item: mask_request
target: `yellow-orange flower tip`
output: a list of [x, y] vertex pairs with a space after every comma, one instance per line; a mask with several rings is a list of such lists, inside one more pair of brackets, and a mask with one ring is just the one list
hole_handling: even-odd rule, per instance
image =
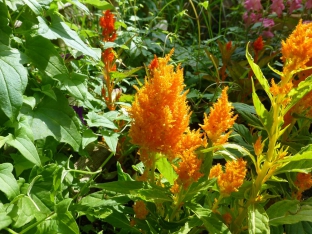
[[296, 180], [294, 184], [297, 186], [298, 190], [296, 194], [295, 195], [296, 199], [301, 200], [302, 196], [302, 193], [306, 190], [311, 188], [312, 186], [312, 182], [311, 173], [300, 173], [300, 171], [297, 175], [297, 176]]
[[299, 23], [291, 34], [286, 40], [287, 41], [282, 41], [282, 50], [281, 48], [282, 55], [281, 59], [282, 59], [284, 63], [284, 67], [283, 72], [285, 74], [290, 73], [299, 69], [304, 69], [308, 61], [310, 60], [312, 52], [312, 22], [306, 23], [302, 23], [302, 19], [300, 19]]
[[254, 145], [254, 150], [256, 155], [259, 156], [262, 154], [263, 148], [264, 146], [262, 142], [261, 143], [261, 138], [263, 137], [259, 136]]
[[214, 178], [216, 177], [220, 192], [224, 197], [228, 196], [233, 192], [238, 191], [238, 188], [243, 184], [246, 173], [247, 172], [246, 165], [247, 162], [240, 158], [241, 159], [230, 161], [228, 161], [225, 166], [225, 171], [224, 173], [220, 164], [215, 165], [211, 168], [209, 178]]
[[144, 201], [136, 201], [133, 206], [133, 208], [135, 215], [136, 218], [142, 220], [146, 219], [147, 214], [148, 216], [149, 211], [147, 209]]
[[231, 132], [228, 130], [233, 127], [234, 123], [238, 116], [238, 115], [233, 116], [234, 114], [233, 110], [233, 106], [228, 101], [228, 97], [227, 93], [228, 87], [225, 87], [222, 91], [222, 93], [217, 102], [212, 105], [214, 106], [210, 108], [210, 112], [208, 117], [205, 113], [204, 116], [204, 123], [201, 127], [206, 133], [208, 137], [214, 145], [220, 145], [226, 143]]

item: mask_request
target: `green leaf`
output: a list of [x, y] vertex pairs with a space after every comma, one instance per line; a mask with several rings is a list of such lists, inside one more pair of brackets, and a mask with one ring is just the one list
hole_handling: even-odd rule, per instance
[[1, 230], [7, 227], [12, 223], [12, 219], [11, 218], [7, 213], [5, 208], [4, 208], [2, 203], [0, 203], [0, 230]]
[[58, 51], [55, 48], [51, 41], [41, 36], [37, 36], [33, 37], [26, 37], [26, 50], [25, 52], [31, 60], [32, 62], [41, 72], [46, 74], [51, 77], [62, 74], [67, 74], [68, 72], [63, 60], [60, 56]]
[[0, 107], [3, 112], [12, 120], [17, 116], [20, 109], [23, 103], [23, 94], [25, 90], [27, 83], [27, 70], [23, 65], [22, 56], [18, 50], [9, 47], [0, 43]]
[[268, 208], [267, 213], [269, 217], [269, 224], [275, 226], [287, 224], [294, 224], [299, 222], [304, 221], [312, 222], [312, 206], [310, 205], [300, 205], [300, 202], [296, 200], [282, 200], [284, 201], [279, 201], [275, 203], [271, 206]]
[[120, 163], [117, 160], [117, 169], [118, 181], [134, 181], [129, 174], [124, 172], [122, 168]]
[[156, 161], [156, 167], [159, 171], [168, 181], [171, 185], [173, 185], [175, 180], [176, 180], [178, 176], [174, 170], [172, 166], [167, 159], [168, 158], [162, 157]]
[[26, 159], [34, 165], [41, 166], [41, 161], [36, 148], [32, 141], [26, 136], [22, 135], [21, 135], [14, 137], [13, 135], [7, 142], [7, 143], [17, 149], [22, 155]]
[[46, 96], [42, 98], [41, 102], [38, 104], [34, 110], [32, 110], [29, 108], [23, 108], [22, 112], [27, 116], [29, 122], [33, 132], [35, 140], [39, 139], [43, 139], [49, 136], [53, 136], [57, 140], [71, 145], [75, 151], [79, 150], [82, 140], [79, 128], [80, 128], [80, 121], [73, 109], [69, 106], [68, 101], [60, 91], [56, 90], [55, 91], [58, 100], [56, 101]]
[[232, 103], [232, 104], [237, 112], [238, 112], [240, 116], [244, 118], [248, 123], [249, 124], [257, 128], [262, 129], [263, 127], [262, 123], [259, 120], [255, 115], [256, 115], [256, 112], [254, 106], [250, 106], [246, 104], [242, 103]]
[[58, 233], [79, 234], [79, 228], [76, 222], [74, 217], [72, 216], [71, 212], [68, 211], [68, 208], [70, 204], [72, 201], [72, 199], [68, 198], [64, 200], [63, 200], [56, 205], [56, 210], [58, 226]]
[[300, 222], [298, 223], [289, 225], [285, 225], [285, 232], [282, 233], [293, 234], [291, 233], [300, 234], [308, 234], [312, 233], [312, 222]]
[[79, 100], [80, 100], [84, 101], [87, 97], [86, 96], [88, 91], [86, 82], [87, 80], [87, 76], [83, 74], [73, 73], [71, 74], [64, 74], [56, 76], [55, 78], [61, 81], [64, 86], [69, 92], [72, 96]]
[[107, 190], [113, 192], [124, 194], [131, 194], [129, 193], [133, 190], [137, 190], [141, 189], [145, 187], [144, 183], [140, 181], [113, 181], [115, 182], [111, 182], [100, 184], [91, 185], [91, 187]]
[[12, 210], [9, 215], [12, 217], [13, 223], [13, 227], [18, 228], [20, 228], [32, 221], [35, 217], [34, 216], [34, 211], [36, 208], [29, 197], [25, 196], [24, 196], [19, 199], [18, 199], [17, 203]]
[[121, 72], [115, 71], [111, 72], [111, 78], [116, 81], [114, 82], [119, 82], [126, 78], [130, 77], [133, 74], [138, 71], [142, 69], [142, 67], [136, 67], [138, 68], [134, 68], [130, 70]]
[[104, 138], [105, 142], [111, 151], [115, 154], [116, 152], [118, 141], [118, 139], [120, 135], [121, 134], [111, 131], [102, 130], [101, 132]]
[[96, 0], [82, 0], [82, 3], [87, 4], [89, 4], [97, 8], [97, 9], [104, 10], [110, 10], [114, 8], [110, 3], [106, 1]]
[[38, 31], [39, 35], [40, 35], [50, 40], [59, 38], [63, 40], [66, 45], [73, 48], [74, 49], [79, 51], [86, 55], [90, 56], [96, 60], [100, 60], [100, 58], [96, 52], [95, 52], [90, 48], [81, 40], [76, 32], [72, 30], [67, 26], [65, 22], [62, 21], [60, 17], [56, 15], [52, 15], [51, 17], [52, 23], [49, 27], [43, 18], [39, 16], [37, 18], [39, 22], [39, 27]]
[[270, 91], [270, 86], [267, 80], [264, 76], [260, 68], [257, 64], [255, 64], [251, 55], [249, 54], [248, 49], [249, 44], [248, 42], [246, 49], [246, 57], [249, 63], [249, 64], [252, 69], [254, 73], [254, 74], [261, 85], [267, 94], [270, 99], [271, 101], [272, 99], [272, 95]]
[[43, 8], [42, 10], [40, 3], [39, 5], [38, 1], [34, 0], [23, 0], [24, 3], [37, 15], [42, 15], [43, 13]]
[[89, 112], [86, 116], [86, 120], [89, 127], [105, 127], [111, 129], [117, 129], [116, 125], [110, 120], [104, 116], [103, 115], [99, 115], [94, 112]]
[[231, 233], [227, 226], [221, 221], [221, 216], [218, 215], [213, 212], [212, 211], [212, 210], [201, 207], [199, 204], [196, 204], [186, 203], [186, 206], [190, 208], [200, 220], [201, 220], [208, 231], [210, 233]]
[[252, 86], [253, 88], [252, 97], [255, 109], [257, 113], [262, 124], [265, 128], [268, 133], [270, 132], [270, 129], [272, 125], [272, 121], [273, 121], [271, 113], [266, 110], [266, 109], [260, 100], [255, 90], [253, 80], [252, 81]]
[[290, 103], [287, 106], [284, 110], [284, 113], [282, 114], [286, 114], [291, 108], [292, 107], [308, 93], [312, 90], [312, 76], [310, 76], [305, 79], [305, 80], [300, 82], [297, 88], [292, 88], [288, 95], [291, 99]]
[[97, 140], [98, 138], [98, 136], [90, 129], [88, 129], [84, 131], [82, 135], [82, 149], [83, 149], [89, 144]]
[[250, 234], [261, 234], [270, 233], [269, 223], [269, 219], [263, 207], [259, 204], [251, 204], [248, 208], [248, 230]]
[[8, 10], [6, 6], [3, 2], [0, 2], [0, 33], [1, 37], [0, 38], [0, 43], [2, 43], [6, 45], [10, 45], [9, 44], [10, 35], [12, 34], [12, 30], [8, 24], [9, 23], [8, 14], [9, 16]]
[[203, 222], [196, 216], [191, 216], [188, 221], [184, 224], [184, 226], [179, 229], [179, 230], [172, 233], [173, 234], [186, 234], [190, 233], [191, 230], [196, 227], [201, 226], [202, 226]]
[[9, 200], [10, 200], [14, 199], [18, 194], [19, 196], [19, 188], [16, 180], [12, 173], [13, 169], [13, 168], [12, 164], [8, 163], [2, 163], [4, 164], [0, 164], [0, 185], [1, 183], [0, 189], [6, 196]]
[[300, 150], [301, 151], [292, 156], [285, 157], [285, 158], [279, 161], [284, 164], [284, 166], [278, 169], [275, 174], [278, 174], [288, 172], [298, 172], [309, 173], [312, 169], [312, 145], [308, 145]]
[[106, 217], [104, 220], [105, 221], [111, 224], [113, 227], [124, 228], [128, 231], [126, 232], [137, 233], [141, 233], [139, 230], [134, 227], [130, 225], [130, 220], [128, 216], [126, 214], [118, 212], [114, 210], [113, 213]]

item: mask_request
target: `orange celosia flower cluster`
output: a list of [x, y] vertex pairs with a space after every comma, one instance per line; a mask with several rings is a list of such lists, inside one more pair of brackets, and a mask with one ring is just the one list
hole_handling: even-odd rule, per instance
[[186, 102], [186, 92], [183, 91], [184, 87], [183, 80], [183, 72], [182, 68], [178, 66], [175, 72], [173, 65], [168, 65], [169, 60], [173, 52], [173, 50], [164, 58], [158, 58], [156, 62], [151, 63], [159, 66], [153, 66], [152, 75], [151, 77], [145, 79], [145, 84], [137, 93], [131, 109], [129, 113], [133, 120], [129, 133], [133, 143], [139, 145], [141, 148], [141, 160], [145, 163], [144, 154], [149, 153], [154, 153], [159, 152], [172, 158], [171, 156], [175, 157], [180, 152], [177, 152], [177, 145], [188, 127], [190, 114], [188, 106]]
[[[164, 58], [154, 58], [149, 66], [149, 75], [145, 80], [145, 84], [140, 90], [139, 88], [129, 113], [133, 120], [129, 133], [132, 143], [136, 144], [140, 146], [140, 160], [150, 169], [156, 159], [150, 156], [156, 153], [160, 153], [168, 158], [170, 162], [177, 158], [180, 160], [174, 168], [179, 176], [175, 183], [171, 192], [177, 192], [182, 185], [185, 189], [193, 182], [198, 180], [203, 175], [199, 172], [201, 165], [201, 160], [198, 159], [194, 151], [205, 142], [200, 131], [191, 131], [189, 128], [190, 111], [186, 101], [186, 96], [187, 92], [184, 91], [183, 74], [183, 69], [179, 66], [174, 70], [174, 65], [168, 65], [169, 60], [173, 52], [173, 50]], [[145, 170], [143, 175], [146, 179], [149, 172]]]
[[218, 164], [212, 167], [210, 171], [209, 178], [217, 178], [217, 182], [219, 187], [220, 192], [224, 197], [229, 196], [233, 192], [238, 191], [238, 188], [242, 185], [247, 171], [246, 166], [247, 161], [246, 163], [242, 158], [239, 159], [234, 161], [230, 161], [226, 163], [225, 168], [225, 173], [222, 169], [222, 165]]
[[208, 117], [205, 113], [204, 116], [204, 124], [200, 125], [207, 135], [211, 142], [215, 145], [220, 145], [226, 143], [231, 132], [232, 131], [227, 131], [233, 126], [235, 121], [238, 116], [237, 115], [233, 116], [233, 109], [232, 105], [228, 102], [228, 98], [227, 93], [228, 87], [225, 87], [222, 91], [221, 97], [219, 98], [217, 102], [212, 105], [214, 106], [210, 108], [210, 113]]
[[135, 215], [136, 218], [142, 220], [146, 219], [147, 214], [148, 216], [149, 211], [148, 211], [144, 202], [145, 201], [138, 201], [134, 203], [133, 208]]
[[304, 173], [298, 173], [297, 176], [295, 183], [298, 189], [298, 191], [294, 194], [296, 199], [301, 200], [302, 196], [302, 193], [306, 190], [311, 188], [312, 186], [312, 180], [311, 173], [306, 174]]
[[[102, 53], [102, 60], [104, 64], [103, 75], [106, 85], [106, 90], [103, 86], [102, 89], [102, 95], [107, 105], [110, 110], [114, 110], [115, 108], [114, 103], [113, 105], [114, 100], [113, 99], [117, 100], [118, 99], [120, 95], [114, 95], [117, 97], [113, 98], [114, 86], [114, 84], [111, 79], [110, 76], [110, 72], [115, 71], [116, 71], [115, 57], [115, 53], [113, 49], [111, 48], [106, 48]], [[108, 10], [104, 12], [103, 11], [103, 15], [100, 19], [99, 23], [102, 28], [102, 34], [104, 43], [105, 42], [111, 42], [115, 41], [117, 37], [117, 33], [114, 26], [115, 22], [115, 18], [113, 14]]]
[[312, 51], [312, 23], [302, 23], [301, 19], [292, 34], [285, 40], [287, 41], [282, 41], [282, 55], [281, 59], [283, 60], [284, 64], [283, 72], [285, 76], [299, 69], [304, 69], [309, 61], [311, 57]]
[[263, 39], [262, 41], [262, 36], [259, 36], [253, 43], [253, 47], [256, 52], [257, 50], [257, 52], [262, 50], [264, 46]]
[[194, 152], [197, 148], [201, 146], [204, 142], [202, 138], [202, 135], [199, 130], [195, 131], [190, 131], [189, 128], [183, 136], [180, 142], [178, 147], [180, 152], [179, 151], [178, 157], [182, 160], [178, 163], [178, 167], [174, 166], [174, 170], [177, 172], [178, 178], [175, 183], [171, 190], [172, 193], [178, 193], [178, 188], [182, 185], [185, 191], [192, 182], [196, 182], [204, 174], [200, 173], [200, 169], [202, 162], [197, 156]]

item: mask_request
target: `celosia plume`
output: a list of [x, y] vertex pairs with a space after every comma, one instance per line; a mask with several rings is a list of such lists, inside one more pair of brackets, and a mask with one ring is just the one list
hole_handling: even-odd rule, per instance
[[144, 202], [145, 201], [138, 201], [134, 203], [133, 208], [135, 215], [136, 218], [142, 220], [146, 219], [147, 214], [148, 216], [149, 211], [148, 211]]
[[302, 197], [302, 193], [306, 190], [310, 189], [312, 186], [312, 180], [311, 173], [306, 174], [304, 173], [298, 173], [297, 176], [296, 180], [294, 184], [297, 186], [298, 190], [295, 194], [296, 199], [301, 200]]
[[219, 187], [220, 192], [224, 197], [228, 196], [233, 192], [238, 191], [238, 188], [243, 184], [246, 173], [247, 172], [246, 165], [247, 162], [240, 158], [240, 159], [227, 162], [225, 165], [225, 172], [223, 172], [222, 167], [220, 164], [218, 164], [212, 167], [210, 171], [209, 178], [217, 178], [217, 182]]
[[254, 145], [254, 150], [256, 155], [259, 156], [262, 154], [264, 145], [263, 144], [261, 141], [261, 138], [263, 137], [259, 136]]
[[107, 11], [103, 12], [103, 16], [100, 19], [100, 26], [102, 27], [102, 31], [103, 41], [110, 42], [116, 41], [115, 40], [117, 36], [114, 24], [115, 24], [115, 19], [114, 15], [109, 11], [111, 10], [105, 10]]
[[151, 65], [153, 69], [150, 77], [145, 79], [145, 84], [137, 93], [131, 109], [129, 112], [133, 120], [129, 133], [133, 143], [141, 147], [141, 157], [143, 152], [146, 154], [159, 152], [170, 157], [170, 155], [176, 155], [180, 152], [176, 152], [178, 143], [181, 139], [188, 127], [190, 114], [186, 99], [186, 92], [184, 91], [183, 76], [183, 70], [179, 65], [175, 71], [173, 65], [168, 65], [169, 60], [174, 51], [172, 50], [165, 58], [158, 58], [157, 63], [153, 60], [152, 64], [159, 64], [156, 66]]
[[[284, 72], [284, 77], [282, 77], [282, 81], [288, 74], [292, 74], [292, 72], [297, 70], [306, 68], [307, 64], [311, 58], [312, 50], [312, 23], [302, 23], [301, 19], [292, 34], [285, 40], [287, 41], [282, 41], [282, 59], [284, 63], [283, 74]], [[287, 77], [287, 80], [283, 82], [288, 82], [292, 77]]]
[[262, 50], [264, 46], [263, 39], [262, 41], [262, 36], [260, 36], [254, 41], [253, 46], [254, 50], [257, 51], [257, 52]]
[[217, 102], [212, 105], [214, 106], [210, 108], [210, 113], [208, 117], [205, 113], [204, 116], [204, 123], [201, 127], [206, 133], [210, 141], [215, 145], [220, 145], [226, 143], [231, 132], [229, 129], [233, 126], [235, 121], [238, 116], [236, 114], [234, 117], [233, 109], [232, 105], [228, 102], [228, 98], [227, 93], [228, 87], [225, 87], [222, 91], [221, 97], [219, 98]]

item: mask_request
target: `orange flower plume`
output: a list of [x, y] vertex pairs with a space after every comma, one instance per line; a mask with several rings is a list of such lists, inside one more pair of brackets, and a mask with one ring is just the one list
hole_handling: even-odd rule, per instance
[[310, 189], [312, 186], [312, 182], [311, 173], [306, 174], [304, 173], [298, 173], [297, 176], [296, 180], [294, 184], [297, 186], [298, 190], [296, 194], [294, 194], [296, 199], [301, 200], [302, 196], [302, 193], [306, 190]]
[[211, 142], [215, 145], [220, 145], [226, 143], [231, 132], [232, 131], [227, 131], [233, 126], [235, 121], [238, 116], [237, 115], [233, 116], [233, 109], [232, 105], [228, 102], [228, 98], [227, 93], [228, 87], [225, 87], [222, 91], [221, 97], [218, 100], [210, 109], [210, 113], [208, 117], [205, 113], [204, 116], [204, 124], [200, 125], [207, 135]]
[[133, 208], [135, 215], [136, 218], [142, 220], [146, 219], [147, 214], [148, 216], [149, 211], [148, 211], [144, 202], [145, 201], [138, 201], [134, 203]]
[[150, 67], [152, 69], [150, 77], [145, 79], [145, 84], [137, 93], [129, 113], [133, 120], [129, 133], [133, 144], [141, 146], [141, 161], [145, 162], [148, 161], [148, 154], [158, 152], [168, 156], [176, 156], [179, 152], [177, 146], [188, 126], [190, 115], [189, 108], [186, 101], [186, 96], [187, 92], [184, 92], [183, 75], [183, 69], [178, 66], [175, 71], [173, 65], [168, 65], [169, 60], [174, 51], [172, 50], [165, 58], [157, 58], [157, 63], [154, 59]]
[[282, 41], [282, 55], [281, 59], [283, 60], [284, 64], [283, 73], [285, 75], [299, 69], [303, 69], [306, 68], [306, 63], [310, 60], [312, 52], [312, 23], [302, 23], [301, 19], [292, 34], [285, 40], [287, 41]]
[[225, 166], [225, 172], [223, 172], [222, 167], [220, 164], [218, 164], [212, 167], [210, 171], [209, 178], [217, 178], [217, 182], [220, 190], [220, 192], [224, 197], [229, 196], [233, 192], [238, 191], [238, 188], [243, 184], [245, 176], [247, 171], [246, 166], [246, 161], [244, 161], [241, 157], [240, 159], [227, 162]]

